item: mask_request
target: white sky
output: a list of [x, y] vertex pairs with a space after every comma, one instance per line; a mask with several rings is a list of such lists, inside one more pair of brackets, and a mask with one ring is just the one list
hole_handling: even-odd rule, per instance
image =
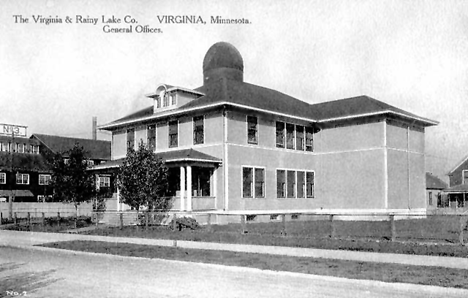
[[[466, 98], [468, 94], [468, 1], [351, 1], [347, 0], [315, 1], [163, 1], [12, 1], [0, 0], [0, 123], [28, 125], [28, 134], [42, 133], [91, 138], [91, 116], [98, 116], [98, 124], [106, 123], [152, 104], [144, 95], [154, 91], [159, 82], [191, 88], [202, 86], [202, 60], [209, 47], [219, 41], [231, 42], [241, 53], [244, 60], [244, 81], [277, 90], [311, 103], [356, 96], [365, 94], [421, 116], [440, 121], [439, 126], [426, 129], [426, 169], [442, 177], [468, 153], [468, 123]], [[163, 29], [163, 34], [119, 34], [103, 33], [102, 15], [120, 18], [130, 14], [140, 24]], [[99, 24], [35, 24], [32, 15], [59, 17], [63, 22], [68, 15], [75, 21], [77, 15], [99, 19]], [[200, 15], [207, 21], [206, 25], [182, 24], [159, 24], [157, 15]], [[211, 15], [233, 18], [248, 18], [252, 25], [223, 25], [209, 24]], [[29, 18], [29, 24], [15, 23], [14, 14]], [[100, 132], [99, 138], [108, 138], [110, 133]]]

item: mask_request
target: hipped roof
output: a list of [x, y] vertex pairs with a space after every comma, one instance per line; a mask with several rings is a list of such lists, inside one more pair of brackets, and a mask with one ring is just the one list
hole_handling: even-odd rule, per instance
[[[223, 161], [220, 159], [212, 156], [198, 151], [193, 149], [184, 149], [182, 150], [177, 150], [162, 152], [154, 153], [157, 157], [162, 159], [162, 161], [166, 163], [177, 162], [197, 162], [216, 163], [220, 163]], [[125, 157], [117, 160], [113, 160], [105, 163], [93, 166], [90, 170], [99, 170], [106, 169], [117, 168], [121, 166], [125, 160]]]
[[319, 123], [366, 116], [390, 114], [417, 122], [421, 125], [426, 126], [434, 125], [438, 122], [410, 113], [365, 95], [361, 96], [314, 104], [310, 104], [275, 90], [240, 81], [220, 78], [194, 90], [205, 95], [191, 101], [179, 108], [158, 113], [153, 113], [153, 106], [148, 107], [100, 127], [104, 129], [116, 127], [135, 122], [149, 120], [185, 112], [223, 105], [233, 106], [262, 111], [294, 118], [298, 118]]
[[76, 143], [83, 147], [87, 154], [87, 158], [93, 159], [110, 160], [111, 156], [111, 142], [109, 141], [87, 139], [56, 136], [51, 135], [39, 134], [33, 134], [32, 137], [37, 139], [54, 153], [63, 153], [73, 148]]

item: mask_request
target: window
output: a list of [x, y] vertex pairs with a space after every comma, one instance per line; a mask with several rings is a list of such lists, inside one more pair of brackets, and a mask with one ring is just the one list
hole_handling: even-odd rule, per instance
[[160, 97], [157, 97], [156, 100], [156, 108], [160, 108], [161, 106], [161, 101], [162, 101]]
[[243, 197], [245, 198], [249, 198], [253, 197], [252, 191], [253, 179], [253, 168], [243, 168]]
[[462, 173], [463, 177], [462, 184], [468, 184], [468, 170], [463, 170]]
[[39, 174], [39, 185], [49, 185], [49, 183], [51, 179], [51, 175], [45, 174]]
[[300, 150], [303, 151], [304, 149], [304, 127], [302, 126], [296, 126], [296, 150]]
[[286, 126], [286, 145], [287, 149], [294, 149], [295, 136], [295, 126], [292, 124], [287, 123]]
[[100, 176], [98, 177], [99, 181], [99, 186], [100, 188], [105, 187], [110, 187], [110, 176]]
[[299, 214], [292, 214], [291, 217], [291, 219], [296, 220], [298, 220], [300, 218]]
[[301, 171], [298, 171], [297, 174], [297, 198], [304, 198], [305, 196], [305, 173]]
[[286, 180], [285, 171], [283, 170], [277, 170], [277, 197], [280, 198], [285, 198], [285, 192]]
[[314, 172], [306, 172], [306, 192], [307, 198], [314, 198]]
[[9, 151], [9, 143], [7, 142], [1, 142], [0, 145], [0, 151], [7, 152]]
[[87, 162], [86, 160], [87, 166], [92, 167], [90, 166], [94, 166], [94, 164], [95, 164], [93, 160], [87, 160]]
[[176, 103], [176, 94], [171, 94], [170, 97], [171, 101], [171, 105], [175, 105]]
[[280, 219], [280, 215], [278, 214], [274, 214], [270, 215], [270, 220], [275, 221], [281, 220]]
[[285, 146], [284, 141], [285, 143], [284, 132], [285, 124], [282, 122], [276, 122], [276, 147], [280, 148], [284, 148]]
[[296, 180], [296, 172], [294, 171], [287, 171], [287, 197], [290, 198], [295, 198]]
[[255, 221], [257, 216], [255, 215], [247, 215], [246, 217], [246, 221], [248, 222]]
[[134, 129], [131, 129], [127, 130], [127, 151], [131, 149], [134, 149], [135, 137], [135, 133]]
[[31, 153], [34, 154], [39, 154], [39, 146], [37, 145], [31, 145]]
[[265, 169], [255, 168], [255, 197], [264, 197], [265, 175]]
[[64, 164], [69, 164], [69, 160], [70, 159], [66, 158], [62, 161], [64, 161]]
[[194, 145], [201, 144], [205, 143], [204, 142], [204, 116], [196, 116], [198, 117], [193, 117], [193, 141]]
[[29, 174], [17, 174], [16, 177], [16, 184], [29, 184]]
[[429, 205], [433, 205], [432, 196], [432, 192], [429, 192]]
[[247, 135], [248, 143], [251, 144], [258, 144], [258, 124], [257, 117], [251, 116], [247, 116]]
[[178, 121], [176, 120], [169, 122], [169, 147], [178, 147]]
[[163, 97], [163, 107], [165, 107], [169, 106], [169, 97], [167, 93], [165, 93]]
[[25, 144], [20, 143], [16, 143], [16, 152], [19, 153], [24, 153], [25, 149]]
[[6, 184], [6, 173], [0, 173], [0, 184]]
[[306, 151], [308, 151], [312, 152], [313, 150], [313, 128], [309, 127], [306, 127]]
[[156, 145], [156, 125], [148, 125], [147, 128], [147, 139], [148, 149], [152, 151], [155, 151]]
[[253, 197], [260, 198], [264, 197], [265, 181], [265, 171], [263, 168], [259, 168], [243, 167], [242, 171], [243, 173], [243, 198], [251, 198]]

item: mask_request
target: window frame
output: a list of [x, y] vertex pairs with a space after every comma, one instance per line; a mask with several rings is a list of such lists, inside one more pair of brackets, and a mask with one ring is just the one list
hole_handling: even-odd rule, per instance
[[[286, 127], [286, 123], [282, 121], [276, 121], [275, 130], [275, 138], [276, 148], [286, 148], [285, 144], [286, 138], [285, 131]], [[282, 124], [283, 128], [282, 127], [281, 134], [282, 141], [280, 144], [278, 141], [278, 132], [279, 132], [278, 128], [278, 124]]]
[[[315, 171], [305, 171], [305, 185], [306, 189], [305, 198], [315, 198]], [[312, 183], [312, 191], [311, 195], [309, 195], [307, 179], [307, 174], [311, 173], [313, 178]]]
[[[276, 169], [276, 197], [282, 199], [286, 198], [286, 191], [287, 183], [286, 172], [288, 172], [284, 169]], [[283, 172], [284, 176], [284, 181], [282, 182], [281, 191], [282, 195], [280, 197], [279, 192], [279, 182], [278, 177], [279, 172]]]
[[[19, 173], [16, 176], [16, 184], [19, 185], [29, 185], [30, 183], [30, 178], [29, 174]], [[24, 177], [28, 178], [26, 180], [26, 184], [24, 181]], [[21, 177], [20, 180], [17, 178]]]
[[[301, 151], [305, 151], [305, 127], [302, 125], [295, 125], [295, 149]], [[298, 147], [298, 140], [299, 140], [298, 136], [298, 132], [297, 128], [300, 127], [302, 128], [302, 136], [301, 140], [300, 147]]]
[[[38, 180], [38, 184], [41, 185], [48, 185], [50, 184], [51, 176], [50, 174], [39, 174]], [[45, 179], [43, 180], [45, 181], [40, 181], [42, 180], [41, 178]]]
[[4, 172], [0, 172], [0, 184], [6, 184], [6, 173]]
[[[246, 115], [246, 120], [247, 142], [248, 144], [257, 145], [259, 144], [259, 137], [258, 126], [259, 128], [258, 121], [258, 116]], [[249, 119], [255, 119], [255, 126], [254, 130], [250, 128], [250, 123]], [[254, 140], [251, 141], [250, 138], [250, 132], [253, 131], [254, 131]]]
[[[178, 139], [179, 133], [179, 121], [177, 120], [172, 120], [168, 121], [168, 147], [171, 148], [175, 148], [179, 147]], [[171, 134], [171, 123], [173, 124], [175, 123], [176, 128], [177, 132]], [[171, 144], [172, 142], [171, 136], [174, 136], [175, 134], [175, 144]]]
[[[314, 128], [309, 126], [305, 126], [304, 133], [304, 148], [306, 152], [313, 152], [314, 150]], [[310, 140], [310, 144], [308, 144], [308, 141], [309, 139], [307, 134], [309, 129], [311, 137]]]
[[[110, 188], [111, 184], [111, 179], [110, 175], [98, 175], [99, 188]], [[108, 186], [107, 183], [104, 184], [104, 186], [102, 182], [103, 180], [107, 181], [108, 179]]]
[[[462, 170], [462, 184], [468, 184], [468, 170]], [[467, 179], [465, 180], [465, 173], [467, 173], [467, 177], [466, 177]]]
[[[205, 119], [205, 115], [198, 115], [200, 116], [196, 116], [192, 117], [192, 121], [193, 139], [193, 145], [197, 145], [204, 144], [205, 142]], [[198, 138], [197, 137], [200, 132], [201, 132], [201, 142], [196, 140], [198, 140]], [[196, 121], [201, 119], [201, 126], [199, 124], [198, 126], [196, 125]], [[201, 130], [197, 130], [197, 127], [202, 127], [201, 128]]]
[[[126, 144], [127, 152], [131, 149], [129, 148], [135, 149], [135, 130], [134, 128], [130, 128], [126, 130]], [[130, 141], [129, 136], [132, 136], [132, 141]]]
[[[266, 184], [266, 168], [264, 167], [254, 166], [245, 165], [241, 166], [241, 188], [242, 198], [246, 198], [250, 199], [255, 198], [265, 198]], [[251, 169], [252, 179], [250, 183], [250, 196], [245, 196], [244, 189], [244, 169]], [[263, 173], [262, 189], [261, 194], [257, 195], [257, 186], [256, 171], [260, 169]]]
[[[156, 133], [157, 135], [156, 128], [156, 124], [149, 124], [151, 125], [147, 125], [146, 130], [147, 128], [147, 143], [148, 149], [154, 152], [156, 149]], [[149, 131], [154, 131], [154, 134], [150, 137]], [[153, 143], [155, 144], [152, 144]]]
[[[276, 191], [278, 199], [306, 199], [315, 198], [315, 170], [294, 169], [282, 168], [276, 168]], [[282, 186], [282, 190], [283, 196], [279, 196], [279, 187], [278, 172], [284, 172], [284, 183]], [[293, 188], [290, 188], [289, 183], [289, 177], [288, 173], [294, 172], [294, 184]], [[312, 193], [308, 192], [307, 175], [312, 175], [312, 185], [311, 192]], [[302, 173], [304, 178], [302, 187], [299, 185], [298, 174]], [[299, 196], [299, 187], [301, 187], [302, 192], [302, 196]], [[290, 189], [294, 191], [294, 196], [290, 196]]]

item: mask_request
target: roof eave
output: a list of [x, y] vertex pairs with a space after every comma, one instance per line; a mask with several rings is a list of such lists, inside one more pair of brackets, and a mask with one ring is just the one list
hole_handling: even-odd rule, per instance
[[386, 110], [384, 111], [374, 112], [361, 114], [345, 116], [343, 117], [336, 117], [332, 118], [322, 119], [318, 121], [320, 123], [337, 121], [354, 119], [355, 118], [359, 118], [389, 114], [393, 114], [402, 117], [419, 121], [423, 123], [427, 126], [438, 125], [439, 123], [440, 122], [436, 121], [419, 117], [412, 116], [397, 112], [390, 110]]

